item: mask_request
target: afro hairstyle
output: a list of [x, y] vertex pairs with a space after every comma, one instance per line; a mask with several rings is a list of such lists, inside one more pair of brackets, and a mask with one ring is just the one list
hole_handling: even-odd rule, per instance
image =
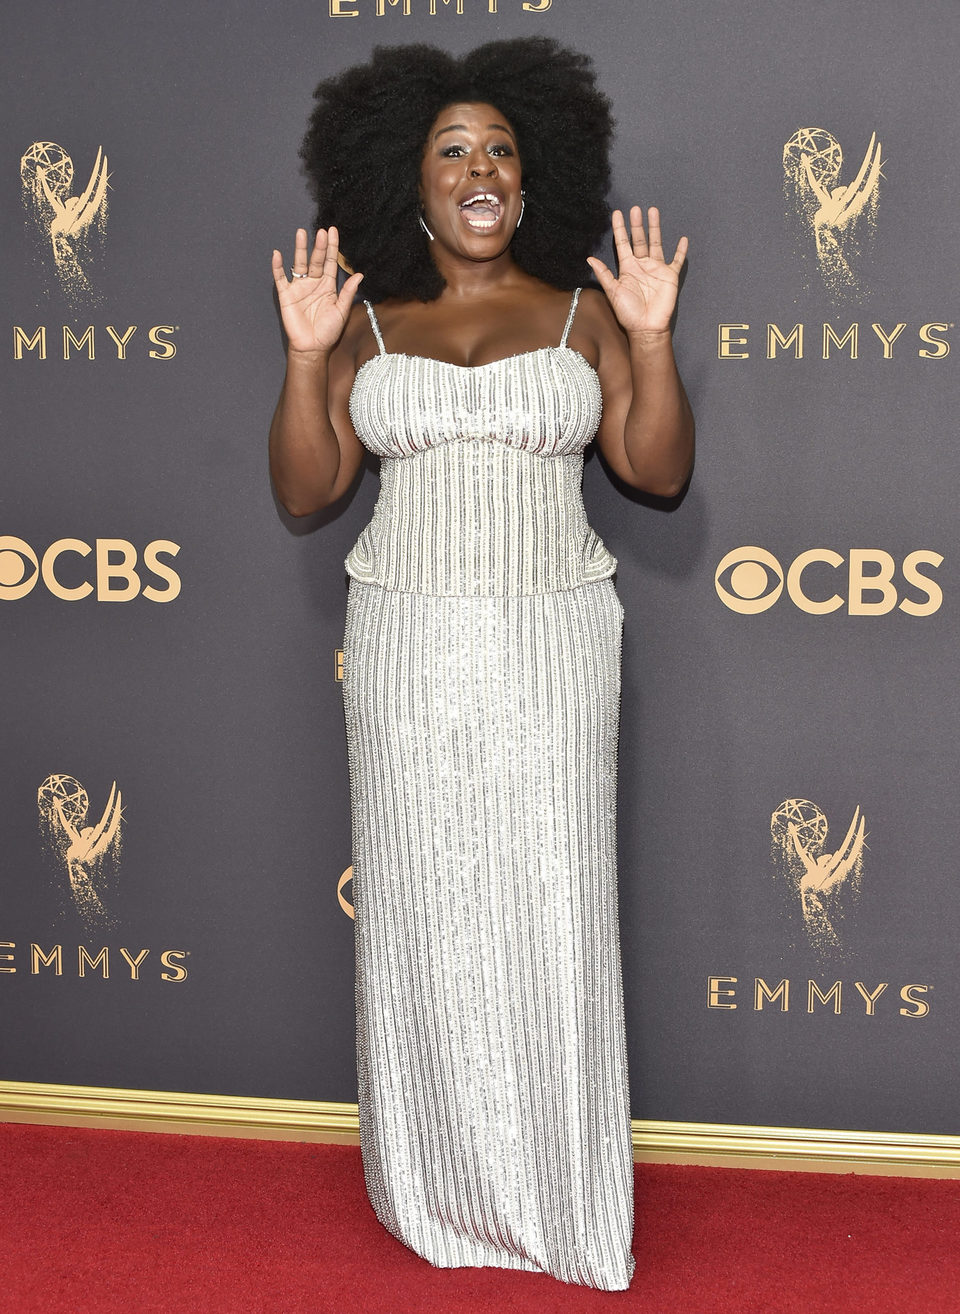
[[317, 225], [339, 227], [345, 259], [365, 275], [364, 294], [371, 299], [434, 300], [445, 285], [429, 254], [429, 244], [418, 222], [420, 167], [429, 129], [442, 109], [453, 103], [490, 103], [505, 114], [517, 134], [526, 204], [524, 223], [512, 239], [511, 252], [520, 268], [558, 289], [570, 289], [590, 279], [586, 263], [608, 226], [609, 153], [613, 130], [610, 102], [597, 87], [590, 57], [543, 37], [491, 41], [458, 58], [436, 47], [420, 44], [376, 48], [369, 63], [352, 67], [320, 83], [300, 154], [317, 206]]

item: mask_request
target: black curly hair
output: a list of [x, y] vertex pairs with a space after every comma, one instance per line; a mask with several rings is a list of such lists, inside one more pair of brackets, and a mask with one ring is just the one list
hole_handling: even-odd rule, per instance
[[590, 279], [586, 263], [608, 225], [609, 149], [614, 128], [609, 101], [597, 88], [590, 58], [545, 37], [489, 42], [458, 58], [436, 47], [420, 44], [375, 48], [369, 64], [352, 67], [320, 83], [300, 154], [317, 206], [317, 225], [339, 227], [345, 257], [364, 274], [364, 295], [376, 302], [389, 297], [427, 301], [437, 298], [445, 285], [429, 254], [428, 243], [418, 223], [420, 166], [429, 129], [443, 108], [457, 102], [490, 103], [504, 113], [517, 134], [526, 200], [524, 222], [512, 241], [511, 252], [518, 265], [528, 273], [558, 288], [570, 289]]

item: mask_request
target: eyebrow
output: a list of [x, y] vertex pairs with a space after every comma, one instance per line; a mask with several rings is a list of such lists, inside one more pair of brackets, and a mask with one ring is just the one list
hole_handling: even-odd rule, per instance
[[[466, 125], [458, 124], [454, 124], [438, 131], [434, 136], [434, 140], [445, 133], [455, 131], [468, 131]], [[504, 132], [508, 135], [515, 141], [515, 137], [513, 133], [506, 125], [498, 123], [486, 124], [487, 130], [499, 130]]]

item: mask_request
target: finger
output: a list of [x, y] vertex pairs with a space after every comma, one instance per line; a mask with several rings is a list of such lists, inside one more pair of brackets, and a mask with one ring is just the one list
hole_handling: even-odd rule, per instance
[[305, 274], [307, 270], [307, 231], [301, 227], [296, 230], [293, 269], [295, 272]]
[[283, 291], [289, 286], [289, 282], [285, 276], [282, 255], [279, 250], [274, 249], [271, 263], [273, 275], [278, 291]]
[[596, 257], [588, 257], [587, 261], [605, 293], [609, 296], [617, 281], [614, 275], [607, 265], [600, 259]]
[[345, 320], [348, 315], [359, 285], [363, 278], [363, 273], [354, 273], [344, 283], [338, 297], [338, 307]]
[[649, 235], [649, 252], [653, 257], [663, 258], [663, 253], [659, 211], [655, 206], [649, 206], [647, 213], [647, 219]]
[[618, 259], [632, 254], [624, 218], [622, 211], [618, 209], [613, 211], [611, 218], [614, 245]]
[[643, 214], [642, 207], [635, 205], [630, 209], [631, 233], [631, 240], [634, 253], [639, 257], [647, 255], [647, 240], [643, 224]]
[[323, 274], [328, 238], [326, 229], [320, 228], [317, 232], [311, 253], [307, 273], [312, 278], [318, 278]]
[[679, 240], [676, 249], [675, 254], [670, 267], [679, 272], [686, 258], [688, 247], [688, 239], [683, 235]]
[[336, 226], [331, 226], [327, 234], [326, 250], [322, 270], [324, 276], [335, 280], [337, 275], [337, 258], [339, 251], [339, 234]]

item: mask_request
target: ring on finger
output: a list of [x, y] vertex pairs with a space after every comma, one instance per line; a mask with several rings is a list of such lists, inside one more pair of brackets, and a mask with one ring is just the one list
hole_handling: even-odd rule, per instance
[[307, 272], [297, 272], [295, 269], [291, 268], [291, 274], [294, 279], [306, 278], [309, 276]]

